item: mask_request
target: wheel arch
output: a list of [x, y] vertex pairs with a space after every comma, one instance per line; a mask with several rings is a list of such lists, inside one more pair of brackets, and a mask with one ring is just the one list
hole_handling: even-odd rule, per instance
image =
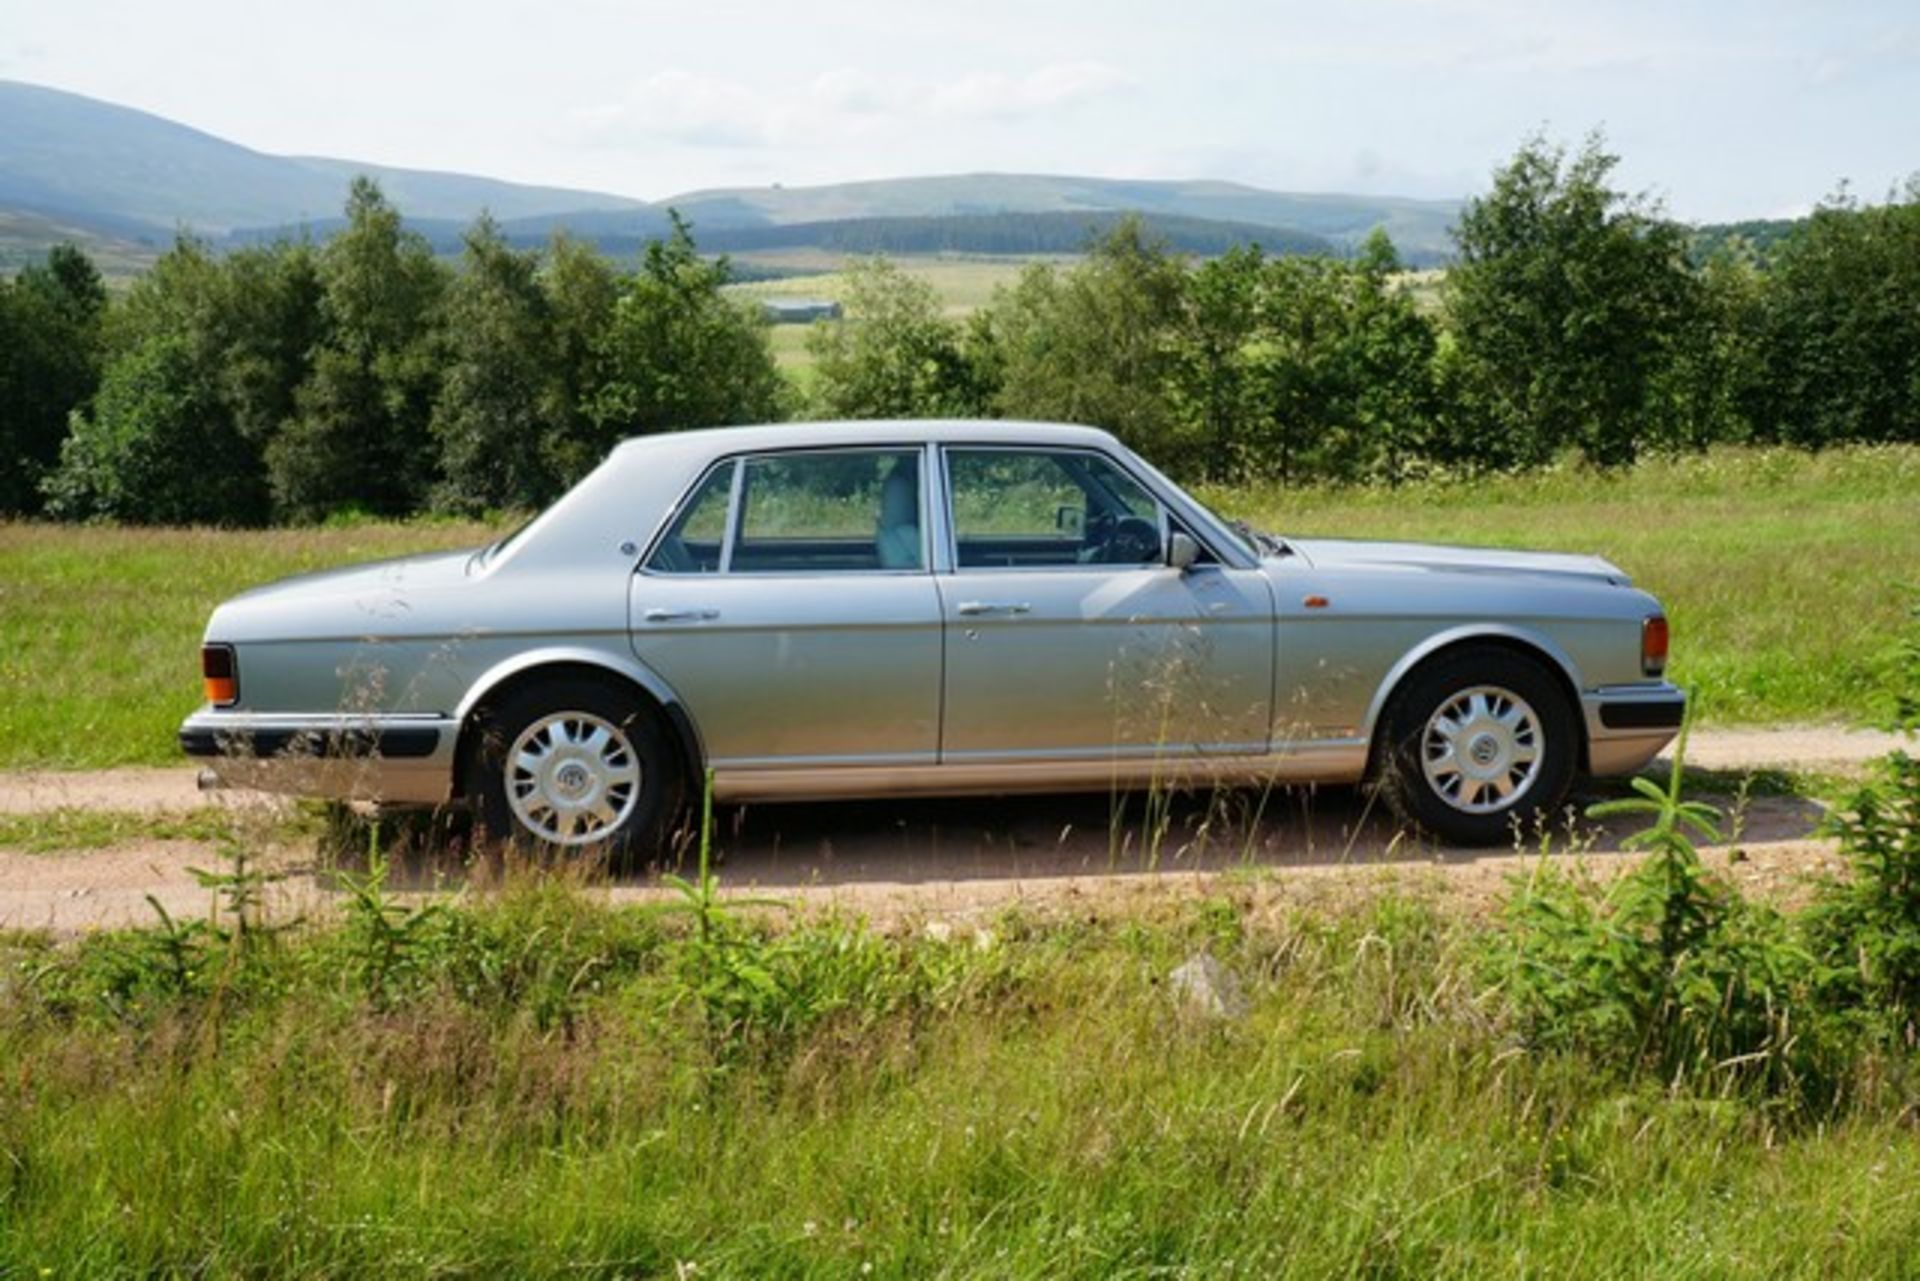
[[580, 648], [559, 648], [530, 651], [497, 664], [474, 682], [455, 711], [458, 726], [451, 793], [459, 795], [465, 782], [462, 777], [478, 713], [516, 692], [542, 681], [564, 676], [587, 677], [627, 687], [655, 708], [669, 727], [690, 787], [697, 787], [704, 774], [705, 751], [698, 730], [677, 694], [659, 675], [642, 664], [596, 650]]
[[1502, 624], [1479, 624], [1448, 629], [1427, 638], [1403, 655], [1383, 678], [1369, 705], [1363, 730], [1368, 743], [1367, 774], [1371, 776], [1378, 761], [1385, 710], [1395, 694], [1424, 666], [1466, 648], [1483, 647], [1505, 649], [1543, 662], [1566, 699], [1570, 718], [1575, 728], [1576, 766], [1583, 772], [1589, 767], [1588, 744], [1580, 692], [1583, 687], [1578, 667], [1564, 649], [1548, 637], [1528, 629]]

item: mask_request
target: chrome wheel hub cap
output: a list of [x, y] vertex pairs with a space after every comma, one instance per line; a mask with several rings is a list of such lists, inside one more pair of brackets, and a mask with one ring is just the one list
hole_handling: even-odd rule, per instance
[[1459, 692], [1442, 704], [1428, 721], [1421, 744], [1424, 775], [1436, 795], [1453, 808], [1471, 814], [1493, 814], [1517, 804], [1531, 788], [1541, 770], [1544, 743], [1537, 714], [1523, 698], [1498, 686], [1482, 685]]
[[624, 731], [605, 719], [586, 712], [559, 712], [535, 722], [520, 734], [508, 752], [505, 768], [506, 793], [513, 815], [527, 832], [545, 841], [566, 846], [584, 845], [608, 838], [632, 813], [641, 795], [642, 778], [638, 757]]

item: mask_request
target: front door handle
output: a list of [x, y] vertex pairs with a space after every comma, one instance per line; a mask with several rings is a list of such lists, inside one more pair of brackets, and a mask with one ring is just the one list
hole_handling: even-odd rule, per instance
[[968, 601], [960, 603], [957, 607], [957, 613], [962, 616], [970, 617], [985, 616], [1011, 616], [1028, 614], [1031, 609], [1030, 603], [1006, 601]]
[[645, 621], [651, 623], [660, 623], [682, 621], [710, 621], [720, 617], [720, 611], [710, 608], [678, 609], [652, 608], [645, 611], [643, 616]]

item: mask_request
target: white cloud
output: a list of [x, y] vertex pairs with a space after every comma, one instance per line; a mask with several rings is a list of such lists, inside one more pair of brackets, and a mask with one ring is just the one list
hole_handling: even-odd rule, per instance
[[777, 144], [776, 121], [763, 97], [744, 85], [670, 68], [650, 75], [631, 86], [621, 99], [581, 111], [576, 116], [590, 135], [608, 141], [639, 135], [704, 146], [752, 146]]
[[1062, 107], [1132, 86], [1130, 79], [1116, 68], [1096, 62], [1051, 63], [1019, 77], [999, 73], [977, 73], [930, 87], [925, 102], [931, 114], [1014, 117]]
[[573, 113], [578, 128], [594, 141], [612, 145], [646, 138], [695, 146], [772, 148], [830, 144], [904, 134], [939, 119], [1015, 119], [1063, 109], [1131, 87], [1134, 82], [1120, 70], [1104, 63], [1079, 61], [1046, 64], [1021, 75], [975, 71], [944, 80], [873, 76], [854, 69], [831, 70], [794, 89], [752, 85], [671, 68], [643, 77], [617, 99]]

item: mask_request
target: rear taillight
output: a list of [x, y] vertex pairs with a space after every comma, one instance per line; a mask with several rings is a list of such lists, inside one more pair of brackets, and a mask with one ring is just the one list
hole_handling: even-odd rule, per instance
[[1669, 624], [1665, 616], [1655, 615], [1644, 619], [1642, 634], [1642, 663], [1643, 673], [1648, 676], [1659, 676], [1663, 674], [1667, 663], [1669, 644]]
[[216, 705], [229, 705], [237, 701], [237, 673], [234, 650], [231, 646], [208, 644], [201, 648], [201, 660], [205, 695], [209, 703]]

